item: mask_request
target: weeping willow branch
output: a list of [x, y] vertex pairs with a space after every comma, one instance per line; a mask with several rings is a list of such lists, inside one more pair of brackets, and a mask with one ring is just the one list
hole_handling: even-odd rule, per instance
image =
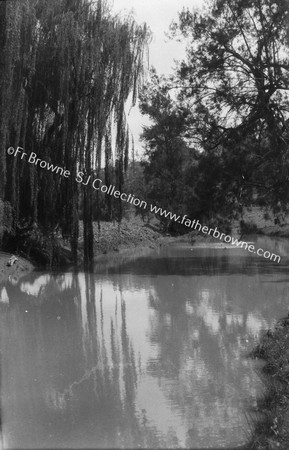
[[[3, 1], [0, 6], [0, 63], [3, 70], [0, 75], [1, 99], [0, 113], [1, 177], [0, 193], [3, 200], [8, 200], [13, 208], [16, 222], [23, 220], [42, 226], [45, 230], [54, 229], [58, 223], [65, 237], [70, 236], [71, 245], [76, 260], [78, 247], [79, 199], [83, 198], [84, 248], [84, 259], [87, 264], [93, 260], [93, 220], [95, 215], [92, 209], [94, 191], [84, 188], [79, 193], [79, 185], [72, 180], [61, 180], [53, 176], [48, 180], [34, 167], [20, 168], [17, 160], [6, 167], [5, 149], [7, 145], [19, 145], [28, 150], [34, 151], [42, 158], [56, 164], [63, 165], [74, 175], [79, 169], [88, 174], [100, 174], [103, 159], [106, 181], [115, 178], [120, 189], [123, 182], [123, 173], [128, 164], [129, 136], [125, 115], [125, 106], [130, 96], [135, 104], [144, 73], [144, 53], [150, 38], [148, 27], [137, 25], [132, 16], [122, 20], [112, 14], [105, 2], [99, 1], [92, 3], [87, 0], [25, 0], [21, 2]], [[97, 197], [97, 214], [99, 214], [99, 198]], [[108, 204], [109, 210], [112, 216], [112, 205]], [[120, 204], [118, 218], [122, 217]], [[8, 186], [7, 178], [13, 182]], [[111, 132], [116, 126], [116, 133]]]

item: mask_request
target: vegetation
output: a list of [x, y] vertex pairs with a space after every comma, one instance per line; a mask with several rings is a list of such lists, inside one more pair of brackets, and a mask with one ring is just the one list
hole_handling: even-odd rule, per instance
[[179, 188], [170, 190], [170, 209], [182, 198], [186, 211], [194, 217], [220, 220], [220, 215], [231, 219], [239, 215], [245, 205], [258, 204], [287, 209], [288, 184], [288, 90], [289, 86], [288, 35], [289, 0], [281, 0], [274, 3], [264, 0], [238, 0], [230, 1], [218, 0], [207, 5], [207, 10], [201, 12], [181, 11], [178, 21], [171, 26], [171, 36], [188, 42], [186, 61], [180, 62], [177, 70], [171, 77], [159, 80], [153, 72], [151, 86], [144, 89], [142, 97], [142, 111], [149, 114], [154, 124], [144, 130], [143, 136], [147, 150], [146, 175], [150, 193], [162, 203], [164, 194], [159, 186], [166, 188], [169, 179], [175, 180], [172, 167], [178, 172]]
[[[104, 1], [90, 2], [86, 0], [26, 0], [18, 2], [8, 0], [0, 3], [0, 60], [1, 64], [0, 83], [1, 98], [0, 103], [0, 196], [2, 203], [11, 207], [13, 219], [11, 227], [14, 235], [20, 233], [21, 229], [39, 228], [42, 233], [49, 233], [59, 226], [65, 236], [69, 236], [74, 257], [77, 260], [79, 216], [79, 202], [81, 197], [83, 206], [84, 242], [84, 258], [87, 265], [93, 260], [93, 190], [83, 188], [81, 193], [79, 184], [75, 182], [76, 174], [81, 170], [87, 179], [90, 175], [98, 178], [101, 168], [101, 160], [105, 159], [105, 177], [107, 183], [114, 182], [121, 191], [127, 163], [130, 139], [125, 116], [125, 105], [130, 95], [135, 103], [143, 71], [143, 52], [150, 36], [146, 26], [138, 26], [130, 16], [123, 20], [112, 14]], [[68, 179], [40, 169], [32, 164], [24, 164], [20, 158], [8, 156], [5, 151], [9, 146], [23, 148], [28, 155], [34, 151], [40, 159], [66, 168], [72, 174]], [[119, 201], [116, 217], [121, 221], [122, 213], [121, 202]], [[115, 127], [115, 143], [111, 128]], [[8, 228], [2, 221], [1, 230]], [[98, 197], [95, 204], [98, 210]]]
[[[183, 10], [170, 30], [171, 38], [187, 42], [187, 55], [170, 77], [159, 76], [152, 68], [149, 84], [143, 85], [145, 51], [150, 39], [150, 33], [146, 25], [139, 26], [132, 17], [121, 18], [113, 14], [105, 0], [6, 0], [0, 2], [0, 243], [25, 253], [41, 262], [58, 265], [70, 262], [70, 251], [59, 244], [55, 236], [58, 231], [69, 241], [73, 260], [77, 263], [81, 237], [85, 266], [93, 263], [95, 250], [106, 252], [115, 251], [119, 245], [133, 245], [141, 241], [153, 248], [159, 232], [152, 226], [142, 227], [130, 220], [134, 233], [126, 221], [121, 231], [107, 223], [103, 235], [99, 238], [100, 220], [120, 223], [125, 214], [129, 215], [135, 208], [76, 181], [80, 172], [82, 181], [101, 177], [107, 185], [114, 184], [119, 191], [125, 191], [178, 215], [184, 214], [207, 225], [221, 225], [226, 232], [233, 218], [241, 218], [244, 206], [265, 205], [277, 212], [288, 211], [289, 179], [289, 57], [289, 0], [210, 0], [202, 12]], [[255, 354], [265, 359], [267, 395], [261, 406], [265, 419], [258, 424], [250, 448], [288, 448], [288, 357], [289, 335], [287, 319], [275, 331], [267, 334]], [[133, 145], [124, 110], [130, 99], [134, 105], [138, 99], [141, 111], [151, 119], [151, 125], [144, 128], [142, 138], [145, 148], [145, 157], [141, 164], [129, 160], [129, 151]], [[33, 152], [42, 160], [66, 169], [71, 176], [63, 177], [7, 153], [9, 147], [19, 148], [28, 155]], [[255, 231], [248, 223], [241, 221], [241, 232]], [[168, 219], [161, 218], [169, 230]]]
[[261, 418], [256, 423], [255, 429], [250, 443], [248, 448], [260, 450], [280, 448], [284, 450], [288, 448], [289, 437], [288, 430], [289, 417], [288, 412], [288, 404], [289, 392], [288, 388], [289, 370], [288, 350], [289, 346], [289, 321], [286, 317], [285, 319], [280, 320], [275, 330], [269, 330], [263, 337], [261, 342], [254, 352], [252, 356], [258, 358], [265, 360], [265, 365], [262, 370], [262, 377], [266, 390], [263, 398], [259, 399], [258, 409], [261, 414]]
[[[288, 0], [254, 0], [210, 1], [202, 12], [183, 10], [170, 30], [171, 37], [187, 42], [187, 59], [179, 62], [175, 72], [166, 78], [152, 70], [150, 81], [143, 86], [144, 52], [151, 36], [146, 25], [138, 26], [132, 17], [121, 18], [113, 15], [105, 1], [73, 0], [25, 0], [17, 3], [8, 0], [0, 3], [0, 149], [0, 234], [5, 244], [27, 242], [27, 233], [45, 248], [49, 261], [57, 261], [59, 249], [56, 243], [50, 249], [48, 244], [58, 229], [70, 242], [74, 261], [77, 261], [79, 245], [79, 220], [83, 222], [83, 248], [85, 265], [94, 260], [94, 221], [107, 220], [120, 222], [125, 214], [130, 214], [131, 206], [84, 185], [87, 180], [101, 177], [107, 185], [114, 184], [119, 191], [127, 189], [135, 195], [178, 215], [185, 214], [208, 225], [220, 225], [228, 231], [233, 219], [242, 218], [243, 206], [264, 205], [278, 211], [286, 211], [289, 191], [288, 152], [288, 97], [289, 69]], [[136, 103], [141, 86], [140, 110], [151, 119], [152, 124], [144, 128], [142, 137], [146, 153], [142, 166], [129, 159], [129, 148], [134, 146], [127, 124], [125, 108], [129, 99]], [[9, 156], [6, 149], [21, 147], [28, 154], [34, 152], [40, 159], [65, 168], [71, 175], [66, 178], [24, 162], [20, 157]], [[162, 217], [165, 226], [177, 225]], [[46, 235], [49, 240], [39, 239], [39, 235]], [[82, 182], [75, 182], [80, 172]]]

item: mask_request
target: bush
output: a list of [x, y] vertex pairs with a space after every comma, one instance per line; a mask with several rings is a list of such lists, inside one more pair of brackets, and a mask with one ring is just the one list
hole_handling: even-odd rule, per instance
[[242, 220], [240, 222], [240, 226], [241, 234], [254, 234], [259, 233], [259, 231], [257, 225], [249, 222], [246, 222]]

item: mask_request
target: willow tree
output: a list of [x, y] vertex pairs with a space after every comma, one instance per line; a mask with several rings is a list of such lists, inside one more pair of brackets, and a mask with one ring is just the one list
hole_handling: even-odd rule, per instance
[[36, 24], [34, 13], [34, 2], [25, 1], [19, 2], [6, 1], [0, 3], [0, 62], [1, 66], [0, 77], [0, 157], [0, 196], [1, 202], [8, 201], [13, 207], [13, 223], [14, 229], [19, 217], [19, 198], [21, 179], [21, 175], [20, 168], [17, 164], [16, 159], [7, 160], [6, 155], [6, 147], [12, 146], [16, 147], [24, 143], [26, 136], [26, 127], [28, 112], [28, 100], [25, 94], [24, 83], [27, 82], [27, 71], [33, 73], [34, 62], [33, 39], [33, 30]]
[[[83, 0], [34, 0], [21, 2], [6, 1], [1, 3], [0, 16], [1, 25], [0, 46], [0, 60], [4, 70], [1, 75], [2, 99], [0, 110], [1, 123], [0, 136], [1, 144], [2, 198], [9, 201], [14, 210], [16, 225], [19, 218], [27, 219], [36, 226], [41, 225], [47, 232], [59, 224], [65, 234], [70, 236], [72, 248], [76, 259], [77, 252], [79, 213], [79, 186], [75, 180], [76, 172], [82, 170], [86, 176], [99, 175], [103, 158], [105, 162], [106, 180], [114, 179], [121, 190], [123, 179], [123, 173], [129, 147], [128, 130], [125, 115], [125, 106], [130, 96], [135, 103], [143, 72], [143, 55], [149, 36], [146, 26], [138, 26], [131, 16], [123, 19], [113, 15], [106, 4], [100, 0], [94, 3]], [[25, 165], [16, 158], [8, 160], [6, 168], [5, 148], [12, 145], [22, 147], [26, 150], [35, 152], [40, 158], [65, 167], [71, 174], [69, 180], [41, 170], [33, 165]], [[94, 192], [90, 185], [83, 189], [84, 261], [89, 264], [93, 258], [93, 220], [92, 199]], [[116, 127], [115, 137], [111, 130]]]

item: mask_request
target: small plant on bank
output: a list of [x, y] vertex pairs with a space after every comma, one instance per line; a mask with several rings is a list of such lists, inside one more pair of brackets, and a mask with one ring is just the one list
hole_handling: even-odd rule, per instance
[[266, 363], [260, 372], [260, 376], [265, 388], [264, 396], [258, 402], [258, 419], [253, 419], [254, 427], [248, 449], [264, 450], [275, 449], [280, 449], [284, 450], [289, 448], [289, 435], [288, 431], [289, 423], [289, 326], [289, 320], [286, 318], [279, 321], [273, 331], [269, 330], [262, 338], [260, 343], [253, 352], [251, 356], [257, 358], [263, 359]]

